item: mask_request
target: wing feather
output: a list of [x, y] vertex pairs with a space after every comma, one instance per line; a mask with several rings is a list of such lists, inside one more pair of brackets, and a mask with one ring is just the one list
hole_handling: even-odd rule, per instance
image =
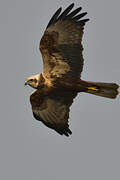
[[32, 106], [33, 116], [38, 120], [45, 124], [48, 127], [53, 129], [57, 132], [62, 135], [64, 134], [64, 135], [68, 136], [72, 133], [70, 129], [69, 128], [68, 122], [70, 107], [73, 102], [73, 99], [76, 97], [77, 93], [70, 92], [64, 93], [57, 92], [51, 95], [46, 96], [42, 97], [44, 96], [41, 97], [39, 90], [36, 90], [30, 97], [30, 101]]
[[68, 7], [66, 8], [62, 14], [58, 17], [57, 21], [62, 20], [64, 20], [68, 14], [72, 9], [74, 7], [74, 3], [73, 3]]
[[80, 7], [76, 9], [70, 13], [69, 14], [67, 17], [68, 18], [72, 18], [81, 11], [82, 7]]
[[74, 17], [73, 19], [77, 21], [78, 20], [85, 16], [86, 14], [87, 16], [87, 12], [83, 12], [85, 13], [81, 13], [81, 14]]
[[44, 76], [49, 77], [53, 76], [57, 77], [61, 77], [66, 74], [68, 74], [75, 77], [80, 77], [83, 67], [83, 57], [82, 53], [83, 49], [82, 44], [82, 39], [84, 26], [85, 24], [89, 19], [80, 19], [83, 17], [88, 13], [86, 12], [79, 14], [78, 14], [82, 8], [80, 7], [75, 10], [71, 12], [70, 12], [75, 4], [73, 3], [61, 14], [60, 15], [61, 9], [60, 7], [55, 14], [53, 16], [48, 24], [47, 28], [40, 42], [40, 46], [39, 47], [42, 54], [43, 60], [43, 70]]
[[52, 17], [49, 22], [47, 26], [47, 28], [53, 24], [55, 24], [56, 21], [58, 16], [59, 16], [60, 12], [61, 12], [62, 8], [59, 8]]

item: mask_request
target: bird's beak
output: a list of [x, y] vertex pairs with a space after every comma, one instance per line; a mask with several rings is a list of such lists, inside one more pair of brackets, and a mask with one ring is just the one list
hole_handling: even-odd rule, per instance
[[28, 83], [29, 82], [25, 81], [24, 86], [28, 85]]

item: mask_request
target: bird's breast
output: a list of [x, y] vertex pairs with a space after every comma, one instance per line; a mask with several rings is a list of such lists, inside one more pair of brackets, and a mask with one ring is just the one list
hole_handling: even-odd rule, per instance
[[48, 86], [49, 87], [53, 87], [54, 85], [54, 79], [46, 76], [46, 74], [45, 76], [43, 72], [42, 75], [44, 79], [44, 85]]

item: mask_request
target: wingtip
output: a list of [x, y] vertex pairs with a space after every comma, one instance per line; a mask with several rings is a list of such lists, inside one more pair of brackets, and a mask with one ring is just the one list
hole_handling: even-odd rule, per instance
[[62, 133], [58, 132], [62, 135], [64, 135], [68, 137], [71, 135], [72, 135], [72, 131], [68, 128], [67, 129], [61, 132]]
[[62, 11], [62, 7], [61, 6], [58, 10], [58, 11]]
[[68, 6], [72, 6], [71, 7], [75, 5], [76, 4], [72, 3]]
[[76, 4], [73, 3], [71, 4], [66, 8], [69, 9], [71, 10], [74, 6]]

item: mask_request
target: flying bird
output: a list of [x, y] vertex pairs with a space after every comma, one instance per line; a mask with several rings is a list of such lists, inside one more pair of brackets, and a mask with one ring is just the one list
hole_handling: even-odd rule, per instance
[[29, 85], [36, 90], [30, 95], [30, 102], [32, 107], [33, 115], [37, 120], [42, 122], [48, 127], [54, 129], [58, 134], [68, 136], [72, 134], [68, 123], [70, 107], [73, 103], [73, 99], [76, 97], [79, 92], [83, 92], [88, 93], [99, 96], [110, 98], [116, 98], [118, 91], [119, 86], [115, 83], [92, 82], [85, 81], [81, 79], [81, 73], [83, 69], [83, 63], [84, 61], [82, 52], [83, 52], [82, 40], [84, 27], [86, 23], [90, 19], [86, 19], [82, 18], [88, 13], [86, 12], [80, 13], [82, 8], [80, 7], [72, 11], [74, 4], [74, 2], [62, 12], [62, 8], [59, 8], [52, 17], [48, 24], [46, 29], [40, 41], [39, 48], [42, 55], [43, 63], [43, 73], [31, 76], [25, 80], [25, 85]]

